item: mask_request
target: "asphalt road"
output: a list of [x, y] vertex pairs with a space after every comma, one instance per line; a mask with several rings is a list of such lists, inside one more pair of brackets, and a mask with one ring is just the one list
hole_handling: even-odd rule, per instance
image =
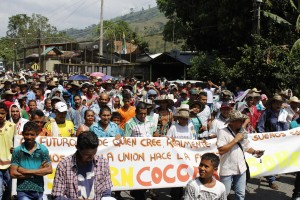
[[[263, 178], [257, 178], [251, 179], [247, 185], [246, 196], [245, 200], [290, 200], [292, 195], [293, 187], [295, 178], [295, 174], [287, 174], [285, 175], [281, 175], [279, 181], [278, 179], [277, 183], [279, 187], [279, 190], [272, 190], [272, 189], [268, 187], [268, 185], [267, 181]], [[169, 194], [169, 189], [159, 189], [154, 191], [159, 195], [158, 199], [161, 200], [170, 200], [171, 198]], [[124, 200], [131, 200], [134, 199], [130, 196], [129, 191], [122, 191], [121, 194], [122, 195]], [[145, 193], [149, 196], [149, 192]], [[147, 200], [151, 200], [149, 197]]]

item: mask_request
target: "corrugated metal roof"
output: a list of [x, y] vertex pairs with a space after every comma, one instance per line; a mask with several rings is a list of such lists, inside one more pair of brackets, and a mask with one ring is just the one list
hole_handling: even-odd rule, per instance
[[45, 51], [40, 54], [43, 55], [47, 55], [49, 52], [54, 51], [56, 55], [62, 55], [63, 54], [58, 48], [54, 47], [47, 47], [49, 48], [45, 49]]

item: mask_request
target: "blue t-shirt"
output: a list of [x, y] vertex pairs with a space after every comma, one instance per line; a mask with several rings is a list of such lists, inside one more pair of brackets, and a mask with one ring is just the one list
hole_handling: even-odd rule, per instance
[[[49, 162], [51, 165], [50, 161], [51, 162], [48, 150], [44, 145], [37, 143], [36, 144], [36, 149], [30, 154], [26, 148], [24, 143], [21, 144], [21, 145], [15, 148], [13, 153], [12, 156], [11, 165], [20, 166], [20, 167], [33, 170], [34, 169], [39, 169], [39, 168], [44, 161]], [[41, 176], [34, 176], [33, 178], [27, 179], [18, 179], [17, 182], [17, 191], [30, 191], [43, 192], [44, 190], [44, 184], [43, 177]]]
[[191, 120], [194, 126], [196, 133], [199, 134], [199, 130], [202, 126], [202, 124], [199, 117], [193, 117], [195, 118], [191, 118]]
[[100, 126], [100, 120], [99, 122], [94, 124], [90, 127], [90, 131], [94, 132], [98, 137], [114, 137], [118, 134], [122, 136], [124, 135], [123, 131], [118, 126], [118, 125], [113, 122], [109, 122], [109, 123], [106, 130], [102, 130], [104, 129]]
[[295, 120], [294, 120], [290, 123], [290, 127], [291, 129], [295, 128], [300, 127], [300, 124]]

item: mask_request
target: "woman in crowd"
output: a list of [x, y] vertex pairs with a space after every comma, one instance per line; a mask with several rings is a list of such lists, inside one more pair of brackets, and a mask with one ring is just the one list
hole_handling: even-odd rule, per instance
[[81, 132], [85, 131], [89, 131], [92, 124], [93, 126], [95, 119], [94, 114], [95, 116], [95, 114], [93, 110], [86, 110], [84, 114], [85, 123], [80, 125], [76, 132], [76, 136], [78, 136]]

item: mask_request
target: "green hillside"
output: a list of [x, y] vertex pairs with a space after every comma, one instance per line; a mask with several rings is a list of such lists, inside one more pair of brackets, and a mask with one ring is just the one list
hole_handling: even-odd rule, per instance
[[[141, 36], [143, 40], [149, 43], [150, 51], [152, 53], [156, 53], [173, 50], [172, 44], [169, 42], [164, 42], [162, 33], [165, 25], [168, 20], [165, 18], [164, 14], [159, 11], [157, 7], [147, 9], [143, 9], [140, 11], [134, 12], [118, 17], [111, 19], [113, 21], [123, 20], [127, 22], [133, 30]], [[65, 32], [73, 38], [76, 38], [77, 41], [92, 40], [98, 37], [94, 33], [98, 26], [94, 25], [90, 25], [84, 29], [69, 29]], [[174, 45], [174, 48], [180, 49], [182, 44], [180, 43]]]

